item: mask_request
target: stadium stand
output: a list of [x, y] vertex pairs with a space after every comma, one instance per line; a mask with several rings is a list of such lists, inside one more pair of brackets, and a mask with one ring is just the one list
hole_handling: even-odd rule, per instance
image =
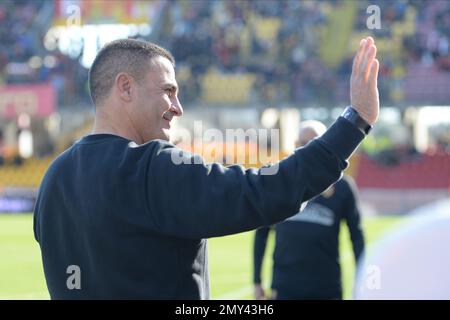
[[[361, 37], [371, 34], [376, 37], [381, 63], [379, 86], [382, 105], [394, 106], [402, 110], [411, 105], [449, 105], [450, 94], [450, 3], [446, 1], [380, 1], [183, 1], [161, 1], [161, 12], [152, 19], [153, 31], [147, 38], [163, 45], [173, 52], [177, 60], [177, 76], [180, 88], [180, 98], [185, 109], [206, 107], [249, 107], [261, 110], [270, 107], [280, 108], [286, 106], [300, 109], [319, 106], [331, 109], [348, 103], [348, 76], [351, 70], [353, 51]], [[2, 0], [0, 4], [0, 85], [31, 83], [51, 83], [57, 92], [59, 112], [77, 113], [73, 106], [91, 107], [87, 86], [87, 69], [80, 65], [80, 57], [69, 57], [57, 51], [50, 51], [43, 45], [45, 36], [51, 26], [54, 7], [51, 1], [40, 0], [28, 1]], [[449, 194], [448, 137], [442, 143], [447, 146], [447, 151], [441, 154], [421, 154], [411, 160], [397, 159], [398, 165], [386, 166], [365, 154], [355, 154], [350, 171], [362, 189], [403, 190], [438, 190], [436, 194]], [[54, 152], [39, 159], [34, 157], [20, 161], [0, 161], [0, 187], [14, 186], [37, 187], [51, 159], [81, 136], [88, 133], [93, 120], [87, 116], [82, 124], [70, 125], [71, 120], [62, 121], [62, 133], [56, 136]], [[367, 10], [368, 5], [378, 5], [381, 9], [382, 26], [380, 30], [367, 30]], [[7, 159], [14, 159], [17, 151], [9, 149]]]
[[363, 188], [398, 189], [402, 190], [415, 189], [440, 189], [447, 190], [450, 186], [450, 162], [447, 154], [442, 153], [433, 155], [421, 154], [412, 159], [400, 161], [397, 165], [386, 166], [379, 163], [365, 155], [361, 155], [358, 164], [358, 171], [356, 174], [358, 187]]
[[[367, 35], [366, 18], [368, 5], [378, 5], [381, 9], [383, 23], [380, 30], [373, 30], [381, 57], [381, 78], [383, 102], [387, 104], [424, 103], [450, 101], [450, 91], [446, 90], [450, 68], [449, 42], [450, 36], [450, 21], [449, 5], [448, 1], [405, 1], [395, 2], [378, 0], [374, 1], [301, 1], [197, 1], [193, 2], [175, 1], [166, 6], [155, 25], [163, 25], [149, 38], [163, 44], [174, 53], [179, 65], [188, 69], [191, 76], [184, 81], [198, 83], [196, 98], [187, 99], [195, 103], [213, 103], [224, 100], [212, 97], [209, 92], [214, 91], [215, 82], [209, 81], [212, 68], [224, 76], [228, 73], [238, 71], [242, 81], [247, 85], [248, 77], [255, 78], [248, 86], [254, 101], [264, 105], [282, 99], [293, 104], [334, 105], [347, 102], [348, 82], [344, 80], [350, 71], [352, 49], [363, 35]], [[42, 40], [50, 25], [50, 21], [43, 22], [43, 18], [52, 14], [53, 6], [46, 1], [17, 1], [8, 0], [0, 2], [0, 17], [2, 37], [0, 48], [0, 83], [44, 82], [49, 81], [57, 88], [61, 104], [89, 103], [86, 81], [86, 69], [81, 67], [78, 60], [45, 49]], [[233, 102], [244, 104], [248, 102], [247, 95], [239, 93], [240, 98]], [[223, 97], [221, 83], [217, 80], [217, 96]], [[340, 33], [334, 33], [338, 25]], [[181, 82], [180, 86], [190, 86]]]
[[42, 180], [44, 174], [53, 159], [52, 156], [44, 159], [31, 158], [23, 161], [23, 162], [20, 166], [14, 165], [5, 165], [0, 167], [0, 188], [6, 187], [14, 187], [37, 188]]

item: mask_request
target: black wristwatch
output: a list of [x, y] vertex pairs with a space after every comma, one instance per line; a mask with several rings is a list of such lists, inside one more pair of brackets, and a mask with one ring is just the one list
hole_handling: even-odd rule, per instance
[[353, 107], [349, 106], [345, 108], [345, 109], [341, 115], [344, 118], [356, 126], [362, 133], [366, 135], [371, 131], [372, 127], [372, 125], [368, 124], [358, 113]]

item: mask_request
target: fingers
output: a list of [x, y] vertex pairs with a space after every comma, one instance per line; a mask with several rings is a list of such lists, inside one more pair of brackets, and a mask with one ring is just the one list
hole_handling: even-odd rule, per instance
[[364, 73], [364, 79], [367, 81], [370, 74], [371, 69], [376, 55], [377, 49], [375, 45], [372, 45], [367, 51], [367, 55], [366, 55], [362, 69]]
[[374, 59], [370, 68], [370, 74], [369, 72], [368, 80], [371, 86], [377, 86], [377, 81], [379, 69], [379, 61], [376, 59]]
[[379, 112], [379, 99], [377, 87], [377, 81], [379, 69], [379, 61], [376, 59], [377, 51], [373, 38], [367, 37], [361, 41], [359, 49], [355, 56], [352, 73], [350, 81], [350, 91], [351, 103], [357, 111], [368, 123], [372, 124], [377, 121]]
[[365, 46], [367, 41], [366, 39], [362, 39], [360, 42], [360, 46], [359, 49], [355, 55], [353, 62], [353, 68], [352, 66], [353, 72], [357, 72], [357, 71], [359, 68], [360, 61], [365, 49]]
[[373, 61], [376, 57], [377, 49], [374, 43], [374, 39], [372, 37], [368, 37], [361, 40], [359, 49], [355, 56], [353, 63], [353, 71], [352, 69], [353, 74], [358, 74], [362, 76], [366, 80], [368, 79], [370, 71]]

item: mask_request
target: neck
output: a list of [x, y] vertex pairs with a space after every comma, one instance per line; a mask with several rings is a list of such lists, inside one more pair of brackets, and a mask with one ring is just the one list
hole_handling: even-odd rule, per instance
[[141, 136], [137, 131], [129, 119], [128, 115], [122, 115], [117, 117], [113, 116], [114, 112], [109, 113], [97, 107], [94, 126], [92, 134], [111, 134], [123, 137], [134, 142], [138, 144], [142, 144], [144, 142]]

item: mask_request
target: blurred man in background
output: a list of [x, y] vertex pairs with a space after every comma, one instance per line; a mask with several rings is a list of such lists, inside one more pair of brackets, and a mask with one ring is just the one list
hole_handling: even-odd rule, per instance
[[[346, 220], [350, 233], [356, 263], [361, 256], [364, 246], [364, 238], [361, 226], [360, 212], [357, 200], [357, 193], [355, 185], [350, 178], [344, 177], [321, 194], [309, 201], [305, 208], [296, 215], [275, 226], [276, 233], [271, 298], [276, 299], [342, 299], [341, 273], [339, 259], [339, 233], [342, 220]], [[262, 286], [261, 269], [268, 236], [271, 227], [264, 227], [256, 230], [254, 246], [254, 290], [256, 299], [263, 299], [267, 297]], [[305, 121], [300, 124], [299, 136], [295, 147], [303, 147], [311, 140], [323, 134], [326, 130], [325, 125], [317, 121]]]

